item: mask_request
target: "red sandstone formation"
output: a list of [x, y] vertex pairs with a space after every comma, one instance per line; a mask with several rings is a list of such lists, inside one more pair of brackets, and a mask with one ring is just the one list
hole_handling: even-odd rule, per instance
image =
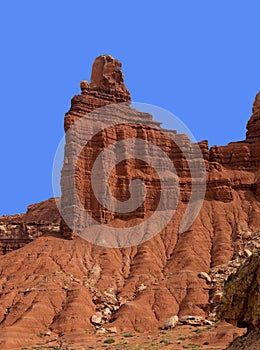
[[58, 198], [50, 198], [50, 199], [34, 204], [27, 206], [27, 212], [24, 214], [11, 215], [7, 216], [7, 215], [0, 217], [0, 222], [5, 223], [19, 223], [23, 222], [30, 223], [38, 223], [42, 222], [55, 223], [59, 224], [61, 220], [59, 211], [57, 207], [59, 200]]
[[61, 222], [60, 214], [57, 207], [58, 199], [51, 198], [51, 199], [35, 204], [29, 205], [25, 214], [21, 214], [8, 216], [4, 216], [0, 217], [0, 254], [5, 254], [11, 251], [22, 247], [36, 238], [44, 234], [48, 233], [52, 234], [60, 231], [60, 220]]
[[[179, 227], [190, 196], [191, 183], [189, 170], [183, 154], [170, 137], [174, 132], [162, 130], [158, 122], [133, 109], [127, 127], [111, 127], [108, 131], [97, 134], [79, 155], [76, 172], [76, 191], [85, 208], [99, 221], [117, 227], [133, 220], [135, 224], [147, 218], [155, 208], [160, 188], [156, 174], [149, 166], [139, 162], [123, 162], [114, 169], [110, 180], [111, 190], [116, 198], [129, 198], [128, 184], [139, 175], [148, 187], [146, 202], [131, 215], [117, 215], [99, 205], [89, 187], [89, 175], [93, 161], [101, 151], [116, 140], [129, 136], [134, 137], [138, 135], [159, 145], [163, 151], [169, 154], [176, 168], [180, 183], [180, 198], [177, 211], [171, 221], [159, 234], [140, 245], [119, 249], [112, 249], [94, 245], [79, 237], [69, 240], [64, 238], [74, 236], [63, 221], [61, 228], [62, 235], [43, 235], [20, 249], [7, 254], [0, 261], [2, 295], [0, 299], [2, 313], [1, 318], [0, 344], [7, 347], [16, 344], [24, 346], [32, 334], [49, 331], [66, 333], [99, 327], [141, 331], [162, 327], [166, 319], [174, 315], [191, 315], [215, 318], [214, 314], [208, 313], [214, 295], [214, 282], [200, 277], [229, 263], [233, 258], [246, 256], [245, 245], [238, 246], [236, 242], [248, 242], [260, 229], [260, 98], [258, 93], [253, 108], [253, 114], [247, 125], [248, 130], [245, 141], [231, 143], [226, 146], [208, 148], [207, 141], [199, 143], [204, 158], [207, 174], [207, 187], [206, 196], [199, 214], [192, 226], [185, 233], [179, 234]], [[71, 107], [65, 118], [66, 131], [86, 114], [100, 107], [114, 103], [130, 101], [130, 95], [124, 84], [121, 64], [110, 56], [104, 55], [95, 60], [90, 85], [85, 80], [81, 84], [82, 93], [72, 99]], [[66, 168], [78, 147], [67, 140], [64, 167], [62, 173], [62, 210], [72, 212], [75, 220], [80, 219], [77, 209], [72, 208], [66, 194], [67, 189], [71, 193], [70, 180]], [[191, 146], [186, 136], [175, 134], [187, 149]], [[97, 324], [90, 318], [97, 312], [100, 319]], [[145, 117], [148, 124], [135, 126]], [[57, 222], [58, 216], [54, 209], [55, 219], [47, 220]], [[33, 220], [37, 221], [38, 212], [34, 211]], [[257, 246], [249, 245], [253, 251]], [[40, 213], [39, 220], [43, 219]]]

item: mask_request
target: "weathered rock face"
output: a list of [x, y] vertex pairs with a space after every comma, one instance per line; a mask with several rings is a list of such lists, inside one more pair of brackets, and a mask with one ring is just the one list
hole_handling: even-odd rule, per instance
[[253, 254], [238, 268], [236, 272], [230, 275], [224, 287], [223, 294], [218, 310], [219, 317], [236, 326], [247, 329], [249, 333], [235, 340], [228, 348], [231, 350], [255, 350], [260, 348], [260, 331], [259, 333], [260, 326], [260, 249]]
[[34, 222], [30, 223], [20, 222], [12, 222], [6, 223], [0, 221], [0, 254], [5, 254], [13, 250], [20, 248], [29, 243], [35, 239], [45, 234], [55, 234], [60, 232], [60, 225], [53, 223], [40, 223]]
[[13, 250], [20, 248], [34, 240], [36, 238], [44, 234], [55, 234], [59, 232], [61, 219], [57, 204], [58, 199], [51, 198], [51, 199], [33, 205], [29, 205], [25, 214], [21, 214], [8, 216], [4, 216], [0, 217], [0, 255], [5, 254]]
[[242, 336], [238, 337], [231, 343], [229, 345], [226, 349], [227, 350], [258, 350], [260, 347], [260, 331], [254, 331], [256, 332], [251, 332], [247, 335]]
[[[98, 203], [91, 189], [90, 182], [91, 168], [96, 158], [102, 150], [106, 148], [114, 142], [129, 137], [141, 137], [146, 141], [152, 142], [160, 146], [164, 153], [169, 156], [177, 170], [182, 202], [188, 202], [190, 197], [191, 183], [189, 171], [185, 157], [179, 147], [172, 140], [174, 131], [162, 130], [159, 123], [154, 122], [151, 116], [132, 109], [124, 110], [125, 107], [119, 107], [117, 112], [121, 117], [121, 124], [125, 114], [128, 116], [126, 125], [110, 127], [96, 135], [80, 154], [77, 164], [75, 177], [77, 178], [76, 191], [72, 190], [71, 177], [75, 175], [70, 173], [68, 169], [79, 147], [76, 142], [67, 141], [66, 153], [61, 184], [63, 189], [62, 204], [63, 211], [71, 213], [77, 225], [80, 221], [79, 205], [72, 201], [68, 201], [68, 198], [74, 198], [78, 195], [84, 207], [96, 220], [110, 223], [115, 219], [120, 217], [105, 209]], [[207, 168], [207, 188], [206, 199], [210, 201], [214, 200], [227, 203], [234, 201], [237, 191], [245, 192], [247, 190], [254, 195], [258, 195], [259, 190], [258, 165], [255, 142], [246, 141], [234, 143], [221, 147], [214, 146], [209, 150], [206, 141], [199, 143]], [[70, 109], [65, 118], [65, 132], [69, 129], [75, 122], [95, 109], [112, 103], [129, 101], [130, 97], [123, 81], [123, 75], [118, 72], [122, 65], [109, 56], [100, 56], [93, 64], [91, 84], [82, 84], [82, 94], [74, 97]], [[119, 164], [111, 178], [111, 191], [115, 197], [124, 200], [128, 198], [129, 194], [128, 188], [131, 181], [138, 176], [144, 180], [149, 190], [144, 204], [136, 214], [132, 213], [129, 217], [132, 221], [136, 217], [143, 217], [151, 214], [158, 203], [161, 188], [157, 186], [158, 180], [155, 173], [151, 176], [151, 170], [139, 162], [129, 162], [125, 164]], [[190, 156], [189, 150], [191, 146], [186, 136], [176, 134], [174, 137]], [[65, 236], [70, 236], [70, 231], [64, 224], [63, 231]], [[77, 137], [81, 140], [84, 136], [84, 131], [79, 130]], [[116, 118], [111, 114], [111, 124], [116, 123]], [[94, 116], [90, 115], [90, 121]], [[198, 159], [194, 159], [195, 164]]]
[[126, 87], [125, 87], [123, 74], [121, 70], [121, 63], [108, 55], [98, 56], [93, 65], [90, 84], [86, 81], [82, 81], [80, 85], [82, 93], [73, 97], [70, 110], [66, 115], [64, 123], [65, 132], [77, 120], [87, 113], [106, 105], [116, 103], [126, 102], [130, 101], [130, 94]]
[[223, 297], [220, 304], [218, 312], [226, 321], [242, 328], [248, 328], [249, 331], [260, 329], [260, 249], [247, 259], [245, 263], [240, 266], [234, 274], [230, 275], [225, 285], [224, 290]]
[[[96, 135], [80, 153], [75, 174], [77, 188], [73, 195], [78, 195], [85, 208], [96, 220], [117, 227], [133, 220], [137, 222], [147, 219], [157, 205], [160, 186], [156, 173], [149, 165], [137, 161], [121, 162], [113, 171], [110, 179], [111, 191], [116, 198], [123, 200], [129, 198], [129, 183], [137, 177], [143, 179], [147, 189], [146, 202], [132, 214], [123, 216], [102, 208], [89, 188], [89, 176], [93, 162], [99, 153], [114, 142], [129, 137], [139, 137], [155, 143], [168, 155], [174, 164], [179, 178], [180, 200], [174, 217], [159, 234], [142, 244], [122, 249], [112, 249], [94, 245], [78, 237], [68, 241], [64, 237], [72, 237], [72, 231], [62, 222], [61, 227], [62, 237], [50, 235], [38, 238], [19, 250], [5, 255], [0, 261], [2, 294], [0, 299], [2, 314], [0, 322], [5, 331], [0, 337], [0, 344], [6, 345], [14, 331], [22, 337], [27, 337], [32, 330], [36, 333], [46, 329], [59, 333], [93, 328], [92, 316], [98, 312], [103, 326], [120, 329], [142, 331], [164, 326], [164, 321], [174, 315], [182, 316], [210, 317], [213, 321], [215, 316], [208, 307], [215, 307], [218, 299], [219, 286], [227, 276], [225, 269], [233, 269], [238, 261], [257, 249], [258, 241], [253, 241], [260, 229], [260, 175], [258, 121], [258, 94], [253, 110], [253, 116], [248, 124], [248, 131], [246, 140], [219, 147], [215, 146], [209, 150], [207, 140], [199, 143], [204, 159], [207, 172], [207, 186], [206, 197], [197, 219], [186, 232], [179, 234], [179, 226], [189, 200], [191, 184], [190, 175], [184, 155], [172, 140], [176, 137], [185, 149], [190, 150], [190, 143], [186, 136], [160, 129], [160, 124], [152, 119], [150, 115], [131, 109], [130, 117], [126, 122], [128, 126], [114, 126]], [[97, 108], [120, 102], [129, 103], [130, 95], [124, 84], [120, 63], [109, 56], [102, 56], [94, 63], [91, 82], [82, 81], [81, 86], [82, 93], [72, 99], [71, 107], [65, 118], [64, 126], [66, 131], [85, 115]], [[71, 175], [66, 170], [79, 146], [71, 143], [67, 138], [64, 166], [62, 172], [62, 209], [72, 213], [76, 221], [81, 218], [76, 209], [71, 206], [66, 194], [66, 188], [70, 192]], [[34, 211], [34, 220], [44, 220], [40, 208]], [[140, 125], [144, 120], [148, 120], [146, 125]], [[85, 134], [79, 129], [79, 137]]]
[[127, 100], [128, 95], [130, 100], [130, 93], [126, 88], [124, 82], [124, 77], [121, 69], [122, 63], [116, 60], [111, 56], [108, 55], [98, 56], [93, 65], [91, 77], [90, 90], [96, 90], [104, 92], [106, 91], [110, 94], [116, 94], [114, 95], [122, 94], [122, 99]]
[[[135, 327], [152, 327], [166, 316], [160, 310], [172, 309], [169, 316], [173, 314], [205, 316], [205, 308], [209, 301], [209, 290], [213, 287], [210, 283], [197, 277], [199, 272], [209, 272], [210, 268], [225, 264], [237, 256], [238, 250], [243, 255], [245, 251], [234, 242], [244, 242], [245, 235], [254, 236], [260, 227], [259, 176], [260, 164], [257, 151], [259, 139], [257, 135], [258, 124], [255, 122], [248, 125], [247, 140], [209, 149], [206, 141], [199, 143], [204, 158], [207, 172], [207, 188], [205, 201], [197, 219], [189, 230], [182, 235], [178, 235], [178, 226], [187, 206], [190, 195], [191, 186], [189, 170], [183, 153], [173, 140], [178, 139], [183, 148], [189, 150], [190, 144], [187, 136], [176, 134], [172, 131], [164, 130], [148, 115], [130, 108], [127, 113], [127, 125], [113, 126], [99, 133], [84, 147], [78, 159], [75, 175], [77, 179], [75, 189], [70, 192], [70, 180], [72, 175], [68, 170], [69, 164], [77, 152], [78, 144], [67, 139], [67, 153], [62, 175], [62, 205], [65, 212], [73, 212], [73, 219], [77, 225], [81, 225], [81, 214], [74, 203], [68, 202], [68, 198], [79, 196], [85, 210], [92, 213], [95, 220], [117, 227], [127, 221], [146, 219], [156, 207], [160, 191], [156, 174], [151, 171], [148, 166], [137, 162], [127, 162], [119, 164], [112, 174], [110, 182], [111, 190], [115, 197], [124, 200], [128, 198], [129, 183], [138, 176], [143, 179], [148, 189], [144, 204], [136, 211], [127, 216], [117, 214], [105, 209], [99, 204], [90, 188], [90, 175], [93, 163], [101, 151], [116, 141], [130, 137], [139, 137], [157, 144], [171, 159], [179, 176], [180, 202], [174, 218], [159, 235], [137, 248], [138, 252], [131, 263], [135, 270], [135, 277], [131, 277], [119, 292], [120, 297], [128, 299], [132, 303], [122, 306], [113, 318], [115, 325], [126, 324], [131, 325], [136, 314], [142, 320], [148, 317], [150, 321], [143, 322]], [[71, 108], [65, 118], [65, 130], [94, 109], [115, 102], [114, 96], [109, 97], [108, 85], [110, 80], [107, 75], [114, 77], [119, 65], [111, 64], [109, 70], [103, 69], [105, 62], [114, 62], [112, 58], [101, 56], [93, 65], [92, 79], [96, 83], [84, 84], [82, 94], [73, 98]], [[130, 100], [121, 78], [119, 80], [122, 87], [118, 88], [117, 103]], [[135, 291], [139, 284], [147, 286], [137, 298]], [[71, 232], [65, 224], [61, 230], [66, 237], [71, 237]], [[122, 121], [125, 114], [124, 107], [119, 106], [117, 111]], [[257, 115], [258, 95], [253, 108], [254, 121]], [[78, 138], [82, 139], [85, 135], [79, 130]], [[93, 100], [93, 86], [95, 86], [95, 100]], [[152, 311], [147, 305], [151, 304], [154, 299]], [[146, 305], [146, 309], [141, 312], [141, 305]], [[112, 78], [112, 86], [118, 86]], [[167, 274], [169, 279], [161, 276]], [[166, 136], [171, 132], [171, 137]]]

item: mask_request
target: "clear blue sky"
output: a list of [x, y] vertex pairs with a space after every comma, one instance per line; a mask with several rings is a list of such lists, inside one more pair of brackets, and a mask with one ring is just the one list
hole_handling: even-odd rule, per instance
[[62, 135], [64, 113], [70, 108], [70, 99], [79, 92], [79, 84], [82, 79], [89, 79], [92, 62], [96, 56], [107, 53], [122, 61], [126, 84], [130, 90], [134, 101], [155, 104], [172, 112], [184, 121], [198, 140], [208, 139], [210, 144], [223, 145], [231, 141], [243, 139], [255, 94], [260, 90], [260, 32], [259, 21], [260, 1], [220, 1], [197, 0], [132, 1], [34, 0], [1, 1], [0, 12], [1, 54], [0, 58], [1, 94], [1, 126], [0, 149], [1, 154], [0, 215], [23, 212], [29, 204], [52, 197], [51, 175], [54, 153]]

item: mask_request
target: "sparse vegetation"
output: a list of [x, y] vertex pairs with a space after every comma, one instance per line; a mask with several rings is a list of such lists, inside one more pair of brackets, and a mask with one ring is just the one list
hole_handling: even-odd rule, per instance
[[203, 333], [202, 332], [203, 330], [199, 328], [196, 329], [191, 332], [193, 332], [197, 334]]
[[110, 344], [115, 342], [115, 339], [111, 338], [107, 338], [104, 342], [106, 344]]
[[[80, 344], [83, 349], [89, 350], [98, 348], [119, 350], [128, 349], [134, 350], [163, 349], [174, 348], [178, 348], [196, 350], [201, 350], [208, 347], [210, 343], [206, 338], [198, 340], [196, 335], [209, 332], [209, 329], [214, 328], [213, 324], [204, 326], [192, 327], [185, 327], [181, 330], [179, 329], [168, 331], [161, 329], [154, 333], [154, 332], [143, 334], [132, 332], [119, 332], [115, 334], [104, 333], [100, 334], [96, 334], [89, 332], [90, 338], [93, 343], [83, 344], [84, 341]], [[22, 350], [34, 350], [38, 349], [65, 350], [74, 350], [76, 347], [75, 341], [71, 342], [66, 339], [64, 334], [60, 334], [59, 338], [55, 340], [55, 344], [50, 346], [50, 337], [45, 338], [46, 334], [43, 333], [39, 333], [40, 338], [44, 337], [45, 342], [39, 346], [24, 348], [19, 349]], [[95, 341], [96, 347], [94, 344]]]
[[187, 339], [187, 337], [183, 336], [179, 336], [178, 339], [178, 341], [182, 341]]
[[123, 335], [125, 338], [134, 337], [134, 334], [132, 333], [126, 333]]
[[173, 343], [165, 339], [162, 339], [162, 341], [161, 339], [159, 343], [167, 345], [169, 345]]

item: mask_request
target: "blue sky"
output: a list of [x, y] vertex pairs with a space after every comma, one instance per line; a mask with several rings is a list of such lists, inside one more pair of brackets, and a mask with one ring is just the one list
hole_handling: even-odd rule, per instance
[[53, 195], [51, 182], [52, 164], [56, 148], [63, 134], [63, 115], [70, 108], [70, 99], [79, 92], [79, 84], [82, 79], [89, 80], [92, 62], [96, 56], [107, 53], [122, 61], [126, 84], [130, 90], [133, 101], [150, 103], [166, 109], [178, 116], [189, 128], [197, 140], [208, 139], [210, 145], [224, 145], [231, 141], [243, 139], [255, 95], [260, 89], [260, 37], [259, 22], [260, 4], [257, 0], [245, 1], [172, 0], [156, 1], [112, 1], [60, 0], [52, 1], [8, 0], [0, 3], [1, 56], [0, 60], [1, 92], [1, 128], [0, 147], [2, 166], [0, 188], [0, 215], [23, 212], [29, 204], [49, 198]]

